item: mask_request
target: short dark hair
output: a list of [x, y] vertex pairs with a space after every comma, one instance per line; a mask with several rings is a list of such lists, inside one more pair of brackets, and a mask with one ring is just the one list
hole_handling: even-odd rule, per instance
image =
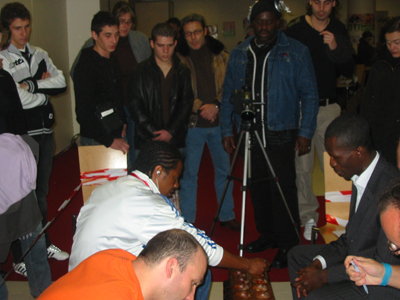
[[1, 22], [4, 28], [10, 31], [9, 27], [14, 20], [18, 18], [19, 18], [23, 20], [31, 20], [31, 16], [29, 10], [22, 4], [18, 2], [12, 2], [14, 3], [9, 3], [4, 6], [1, 10]]
[[381, 196], [377, 205], [378, 205], [379, 212], [382, 213], [389, 209], [393, 207], [400, 211], [400, 178], [396, 178], [391, 181], [388, 186], [386, 190]]
[[182, 28], [187, 24], [193, 22], [199, 22], [204, 30], [205, 26], [205, 20], [203, 16], [195, 13], [188, 15], [181, 20], [181, 28]]
[[137, 170], [151, 177], [154, 170], [156, 166], [161, 165], [167, 174], [172, 170], [177, 169], [178, 163], [183, 161], [182, 156], [178, 149], [169, 143], [160, 141], [151, 141], [143, 146], [140, 150], [139, 154], [133, 163], [129, 166], [128, 170], [128, 174], [135, 170]]
[[127, 13], [131, 14], [131, 16], [133, 24], [135, 23], [135, 15], [130, 5], [125, 1], [118, 1], [114, 6], [112, 11], [112, 15], [117, 19], [118, 19], [123, 15]]
[[156, 235], [151, 239], [150, 239], [145, 247], [139, 255], [138, 258], [142, 258], [146, 265], [155, 266], [162, 262], [165, 258], [172, 257], [177, 259], [180, 271], [184, 272], [188, 265], [199, 250], [205, 254], [204, 250], [193, 236], [184, 230], [178, 229], [174, 229], [162, 232], [161, 232]]
[[177, 36], [177, 34], [174, 28], [168, 23], [157, 23], [153, 28], [151, 33], [151, 37], [153, 41], [156, 41], [157, 37], [157, 36], [172, 37], [173, 37], [174, 41], [176, 40]]
[[[339, 0], [331, 0], [336, 2], [336, 6], [332, 8], [332, 11], [329, 17], [335, 17], [336, 11], [336, 9], [339, 5]], [[311, 16], [312, 14], [312, 7], [309, 3], [309, 0], [308, 0], [307, 7], [306, 5], [307, 15]]]
[[169, 18], [166, 22], [166, 23], [171, 24], [177, 25], [179, 28], [181, 25], [181, 23], [179, 19], [175, 17], [171, 17], [173, 18]]
[[333, 120], [330, 124], [326, 130], [325, 135], [325, 140], [329, 138], [336, 137], [337, 145], [338, 147], [350, 150], [353, 150], [360, 146], [364, 148], [369, 152], [372, 152], [374, 149], [372, 141], [370, 126], [369, 125], [365, 118], [359, 115], [350, 113], [345, 113]]
[[95, 14], [92, 20], [91, 25], [91, 31], [94, 31], [98, 36], [105, 26], [119, 26], [119, 22], [111, 13], [104, 11], [99, 11], [99, 12]]

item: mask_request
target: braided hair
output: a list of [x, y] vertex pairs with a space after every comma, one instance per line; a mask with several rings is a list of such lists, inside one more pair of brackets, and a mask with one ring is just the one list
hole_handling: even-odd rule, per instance
[[151, 178], [154, 168], [159, 165], [162, 166], [166, 173], [168, 174], [170, 170], [173, 170], [177, 168], [178, 163], [183, 161], [182, 156], [178, 149], [169, 143], [160, 141], [152, 141], [144, 145], [145, 146], [141, 148], [138, 156], [133, 163], [129, 166], [128, 170], [128, 174], [135, 170], [137, 170], [147, 175]]

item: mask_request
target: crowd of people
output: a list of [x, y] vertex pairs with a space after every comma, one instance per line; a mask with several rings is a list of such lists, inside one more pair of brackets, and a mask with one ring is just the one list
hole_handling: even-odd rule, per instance
[[[0, 183], [0, 222], [6, 226], [1, 228], [0, 261], [4, 261], [11, 248], [16, 271], [27, 276], [32, 296], [41, 299], [103, 299], [128, 297], [132, 299], [208, 299], [212, 278], [207, 265], [245, 270], [253, 274], [289, 267], [294, 299], [345, 299], [394, 298], [399, 296], [400, 208], [399, 178], [400, 174], [400, 98], [400, 17], [393, 18], [383, 27], [375, 53], [371, 55], [371, 34], [364, 33], [359, 46], [369, 57], [365, 64], [371, 66], [360, 114], [342, 114], [337, 98], [336, 80], [340, 75], [351, 77], [355, 66], [352, 47], [345, 25], [334, 16], [339, 0], [309, 0], [305, 14], [282, 26], [285, 6], [274, 0], [258, 0], [250, 9], [248, 20], [254, 32], [229, 53], [221, 42], [208, 34], [204, 16], [192, 12], [182, 19], [172, 18], [153, 27], [150, 38], [133, 28], [135, 13], [126, 1], [117, 2], [111, 12], [101, 11], [95, 14], [91, 22], [91, 36], [79, 52], [70, 71], [74, 84], [77, 120], [80, 126], [79, 146], [103, 145], [128, 155], [128, 175], [96, 188], [79, 213], [71, 255], [52, 244], [47, 234], [41, 237], [23, 261], [19, 259], [47, 222], [47, 197], [54, 147], [52, 130], [55, 120], [50, 98], [67, 90], [64, 73], [55, 66], [46, 51], [29, 43], [31, 15], [24, 5], [17, 2], [6, 4], [1, 11], [1, 58], [4, 64], [0, 71], [0, 164], [12, 170], [6, 176], [14, 185]], [[279, 248], [271, 264], [263, 258], [244, 258], [230, 253], [193, 225], [196, 219], [198, 174], [205, 143], [209, 148], [214, 167], [217, 201], [223, 201], [218, 218], [220, 226], [239, 232], [241, 227], [234, 214], [233, 181], [227, 182], [231, 154], [244, 152], [238, 145], [238, 132], [249, 131], [251, 183], [250, 189], [258, 238], [244, 246], [244, 252], [259, 253], [271, 248]], [[299, 245], [302, 225], [304, 238], [311, 241], [311, 229], [318, 221], [318, 202], [312, 190], [312, 174], [315, 151], [322, 163], [324, 150], [330, 155], [330, 165], [338, 175], [353, 182], [349, 222], [343, 235], [328, 245]], [[69, 272], [53, 284], [47, 258], [62, 260], [69, 259]], [[21, 171], [29, 165], [34, 183], [28, 184], [9, 157], [17, 154]], [[244, 103], [242, 97], [232, 96], [243, 90], [250, 91], [251, 104]], [[6, 286], [0, 277], [0, 300], [8, 299]], [[170, 199], [179, 188], [180, 206], [174, 206]]]

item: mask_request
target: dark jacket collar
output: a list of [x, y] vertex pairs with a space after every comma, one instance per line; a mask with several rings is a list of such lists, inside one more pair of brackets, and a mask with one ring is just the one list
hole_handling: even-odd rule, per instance
[[[224, 44], [218, 40], [208, 35], [204, 38], [206, 39], [206, 44], [210, 50], [214, 55], [217, 55], [221, 53], [224, 49]], [[179, 53], [183, 56], [187, 56], [190, 50], [190, 48], [187, 43], [185, 39], [179, 49]]]

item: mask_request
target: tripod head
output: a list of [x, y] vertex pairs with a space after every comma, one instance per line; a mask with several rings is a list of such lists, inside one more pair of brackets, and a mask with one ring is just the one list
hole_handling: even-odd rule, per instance
[[234, 110], [235, 113], [240, 114], [242, 122], [241, 121], [242, 127], [245, 131], [249, 131], [252, 129], [253, 125], [257, 123], [256, 115], [255, 110], [256, 105], [261, 106], [266, 104], [263, 102], [254, 102], [251, 91], [249, 86], [245, 85], [241, 91], [236, 90], [232, 95], [230, 102], [233, 104]]
[[251, 93], [250, 89], [246, 84], [241, 92], [236, 90], [232, 96], [232, 103], [233, 101], [234, 109], [235, 113], [241, 114], [241, 118], [243, 122], [250, 121], [254, 119], [255, 115], [253, 102]]

